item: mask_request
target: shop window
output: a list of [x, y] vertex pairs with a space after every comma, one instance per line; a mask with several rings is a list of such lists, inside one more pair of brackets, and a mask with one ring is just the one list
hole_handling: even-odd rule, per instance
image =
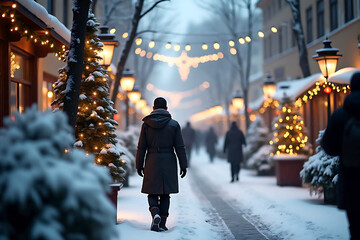
[[30, 100], [31, 82], [30, 71], [31, 73], [30, 66], [30, 58], [17, 52], [13, 51], [11, 52], [10, 65], [10, 114], [12, 115], [14, 111], [18, 110], [21, 114], [27, 106], [30, 105]]

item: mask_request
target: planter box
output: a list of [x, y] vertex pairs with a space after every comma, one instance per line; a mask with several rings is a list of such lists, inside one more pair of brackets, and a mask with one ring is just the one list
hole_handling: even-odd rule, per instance
[[123, 184], [121, 183], [118, 183], [114, 184], [110, 184], [110, 189], [111, 187], [110, 193], [109, 191], [108, 196], [111, 201], [115, 206], [116, 209], [117, 207], [117, 201], [118, 191], [120, 191], [120, 190], [123, 186]]
[[303, 168], [303, 164], [307, 161], [308, 157], [304, 155], [287, 155], [284, 154], [280, 155], [276, 155], [273, 159], [275, 162], [275, 169], [276, 173], [277, 185], [282, 186], [302, 186], [302, 180], [300, 176], [300, 172]]

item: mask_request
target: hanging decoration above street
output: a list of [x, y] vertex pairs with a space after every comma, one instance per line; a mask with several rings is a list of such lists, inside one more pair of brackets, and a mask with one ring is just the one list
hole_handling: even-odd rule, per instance
[[[163, 40], [165, 39], [158, 40], [151, 38], [141, 37], [135, 38], [135, 44], [138, 46], [143, 45], [152, 48], [158, 45], [168, 50], [173, 49], [176, 53], [182, 49], [186, 51], [191, 51], [194, 45], [198, 45], [201, 49], [205, 51], [213, 49], [218, 50], [227, 46], [227, 44], [230, 48], [234, 48], [237, 42], [241, 45], [252, 42], [255, 39], [261, 39], [271, 34], [278, 34], [278, 27], [272, 26], [271, 28], [265, 31], [259, 31], [251, 37], [244, 33], [238, 33], [239, 37], [238, 36], [235, 40], [232, 36], [229, 40], [223, 40], [225, 35], [231, 35], [229, 34], [218, 33], [210, 34], [202, 34], [180, 33], [167, 32], [155, 31], [150, 31], [148, 32], [163, 34], [173, 35], [194, 36], [200, 37], [217, 36], [221, 36], [222, 41], [221, 39], [212, 42], [194, 41], [190, 41], [186, 40], [179, 42], [180, 41]], [[124, 32], [121, 38], [125, 39], [129, 36], [128, 32]], [[234, 50], [231, 50], [233, 55]]]
[[163, 55], [158, 53], [154, 54], [151, 52], [145, 52], [147, 51], [140, 49], [142, 48], [138, 48], [135, 50], [135, 54], [139, 55], [144, 58], [145, 54], [147, 58], [151, 58], [155, 61], [159, 61], [166, 62], [171, 67], [175, 64], [178, 68], [179, 73], [182, 81], [186, 81], [190, 72], [190, 67], [197, 68], [200, 62], [201, 63], [205, 63], [211, 61], [218, 61], [218, 60], [223, 58], [223, 53], [219, 52], [215, 54], [204, 55], [200, 57], [190, 57], [188, 56], [186, 51], [183, 51], [181, 55], [178, 57], [172, 57]]

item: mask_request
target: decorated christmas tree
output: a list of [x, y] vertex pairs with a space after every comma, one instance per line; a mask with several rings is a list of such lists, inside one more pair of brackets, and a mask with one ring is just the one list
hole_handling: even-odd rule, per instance
[[281, 106], [280, 113], [278, 117], [277, 121], [274, 125], [275, 129], [273, 136], [273, 138], [269, 143], [274, 146], [273, 150], [272, 155], [286, 154], [293, 155], [303, 154], [307, 155], [309, 151], [307, 145], [306, 145], [308, 138], [305, 133], [304, 127], [304, 123], [300, 115], [299, 109], [295, 107], [293, 103], [290, 98], [285, 95], [281, 102]]
[[[93, 14], [89, 12], [86, 30], [83, 78], [81, 82], [81, 86], [79, 100], [78, 113], [75, 130], [76, 141], [74, 146], [84, 149], [87, 153], [96, 155], [95, 162], [97, 164], [109, 167], [114, 181], [120, 181], [124, 179], [122, 177], [125, 172], [124, 167], [125, 162], [120, 158], [123, 153], [118, 150], [115, 146], [117, 142], [115, 132], [117, 123], [112, 116], [118, 112], [111, 107], [112, 103], [109, 97], [109, 91], [107, 71], [102, 68], [99, 64], [100, 57], [98, 53], [102, 51], [103, 46], [96, 34], [99, 24]], [[65, 69], [59, 69], [59, 78], [55, 85], [55, 94], [56, 98], [53, 105], [61, 109], [63, 105], [64, 91], [66, 84], [66, 73]]]

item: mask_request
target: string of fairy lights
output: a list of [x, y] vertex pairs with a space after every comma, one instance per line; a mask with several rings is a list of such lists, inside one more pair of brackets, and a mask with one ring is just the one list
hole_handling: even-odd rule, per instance
[[[177, 41], [167, 41], [163, 40], [148, 39], [144, 37], [139, 37], [135, 39], [135, 44], [138, 46], [147, 46], [150, 50], [156, 46], [160, 46], [168, 50], [172, 50], [176, 52], [183, 50], [187, 51], [187, 52], [191, 51], [194, 47], [194, 45], [201, 45], [201, 49], [205, 51], [213, 49], [215, 50], [219, 50], [224, 47], [228, 45], [230, 49], [231, 54], [236, 55], [236, 49], [235, 47], [237, 43], [241, 45], [252, 42], [255, 39], [261, 39], [265, 37], [264, 31], [258, 31], [257, 34], [252, 37], [248, 35], [244, 36], [246, 34], [239, 34], [240, 36], [236, 38], [230, 38], [224, 41], [225, 40], [212, 41], [211, 43], [207, 42], [203, 42], [185, 41], [181, 42]], [[277, 33], [279, 28], [273, 26], [266, 32], [273, 33]], [[129, 34], [128, 32], [125, 32], [121, 35], [123, 39], [128, 38]], [[117, 30], [114, 28], [109, 31], [114, 34]], [[188, 33], [183, 35], [191, 36], [192, 34]], [[164, 33], [167, 34], [176, 34], [174, 33]], [[163, 33], [161, 32], [154, 32], [157, 33]], [[215, 34], [218, 35], [224, 35], [222, 34]]]
[[1, 19], [6, 19], [10, 21], [10, 32], [18, 33], [21, 37], [25, 37], [29, 40], [33, 41], [35, 44], [39, 44], [41, 46], [50, 48], [51, 50], [58, 59], [61, 60], [65, 59], [66, 46], [57, 42], [50, 34], [50, 30], [33, 30], [23, 21], [17, 20], [21, 18], [16, 11], [17, 5], [18, 4], [14, 3], [7, 7], [3, 7], [1, 11]]

